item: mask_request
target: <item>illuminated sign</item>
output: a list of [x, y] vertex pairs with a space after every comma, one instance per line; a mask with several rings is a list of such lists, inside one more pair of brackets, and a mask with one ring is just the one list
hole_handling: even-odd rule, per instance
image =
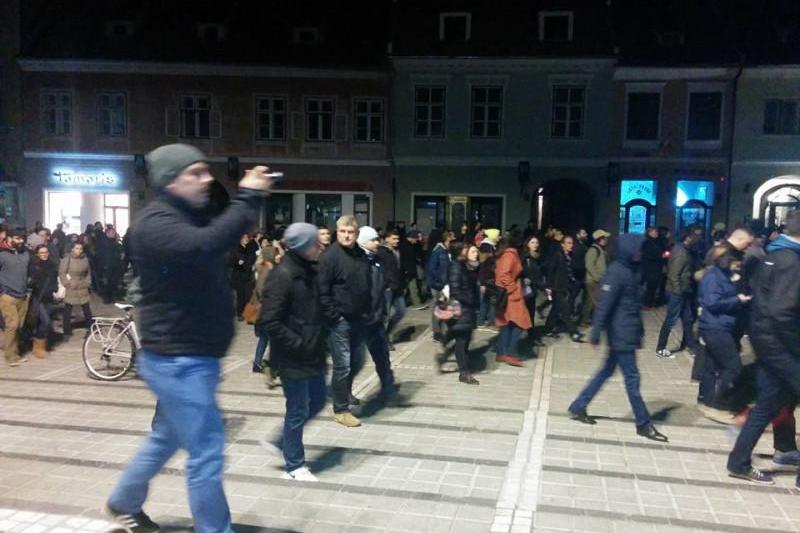
[[66, 168], [56, 168], [51, 172], [50, 181], [53, 185], [66, 188], [101, 189], [119, 189], [122, 183], [120, 177], [114, 172], [103, 170], [82, 170], [78, 171]]

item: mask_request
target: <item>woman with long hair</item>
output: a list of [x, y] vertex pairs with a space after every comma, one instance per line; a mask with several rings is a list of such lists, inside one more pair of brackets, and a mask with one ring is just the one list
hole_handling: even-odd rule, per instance
[[47, 354], [47, 341], [51, 327], [51, 315], [54, 300], [53, 293], [58, 290], [58, 266], [51, 260], [50, 251], [47, 245], [43, 244], [36, 247], [34, 257], [30, 263], [28, 272], [31, 290], [30, 301], [31, 309], [28, 314], [32, 317], [33, 335], [33, 355], [38, 358], [45, 358]]
[[496, 286], [505, 290], [507, 295], [507, 303], [505, 307], [496, 309], [496, 325], [501, 328], [496, 347], [497, 352], [496, 361], [503, 362], [512, 366], [522, 366], [522, 362], [516, 354], [517, 346], [522, 331], [532, 328], [532, 322], [524, 300], [522, 281], [523, 268], [519, 253], [524, 241], [521, 232], [515, 230], [506, 238], [502, 239], [496, 256], [495, 275]]
[[59, 278], [65, 289], [63, 321], [64, 338], [69, 338], [72, 333], [72, 326], [71, 319], [73, 306], [80, 305], [86, 322], [87, 333], [92, 322], [92, 313], [90, 305], [90, 295], [89, 290], [92, 284], [92, 272], [89, 259], [84, 252], [84, 245], [80, 240], [73, 244], [71, 251], [61, 260], [59, 270]]
[[448, 337], [455, 339], [455, 353], [459, 371], [459, 381], [466, 384], [479, 385], [478, 381], [472, 375], [468, 365], [468, 352], [473, 332], [477, 325], [477, 311], [480, 300], [480, 295], [478, 281], [478, 250], [476, 246], [461, 242], [453, 242], [450, 246], [450, 253], [451, 259], [448, 276], [450, 291], [450, 299], [458, 302], [460, 307], [460, 315], [454, 318], [448, 326]]
[[[260, 307], [262, 303], [263, 295], [263, 288], [268, 275], [275, 266], [276, 249], [272, 245], [269, 237], [263, 237], [260, 243], [260, 252], [258, 260], [254, 267], [257, 276], [254, 292], [254, 297]], [[271, 368], [269, 368], [269, 358], [266, 359], [266, 364], [264, 364], [264, 356], [269, 343], [269, 339], [264, 327], [256, 320], [255, 329], [255, 333], [258, 339], [258, 343], [256, 349], [252, 369], [254, 373], [264, 373], [267, 384], [269, 388], [273, 388], [275, 384]]]
[[523, 290], [525, 303], [530, 317], [532, 326], [528, 331], [528, 337], [535, 346], [544, 346], [541, 340], [535, 337], [533, 323], [535, 314], [537, 293], [545, 287], [544, 278], [540, 262], [540, 256], [539, 249], [540, 245], [538, 237], [532, 235], [527, 238], [524, 246], [523, 265]]

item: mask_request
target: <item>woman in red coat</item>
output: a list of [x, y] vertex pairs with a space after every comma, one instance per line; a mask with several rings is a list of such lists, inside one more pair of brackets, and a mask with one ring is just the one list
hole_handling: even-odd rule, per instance
[[506, 308], [496, 310], [496, 325], [501, 328], [496, 345], [497, 353], [496, 361], [503, 362], [513, 366], [522, 366], [522, 362], [515, 353], [522, 332], [532, 328], [532, 322], [524, 298], [524, 294], [521, 280], [523, 268], [518, 249], [523, 245], [523, 237], [521, 232], [515, 231], [508, 237], [502, 240], [496, 255], [495, 276], [495, 282], [497, 286], [506, 290], [508, 295]]

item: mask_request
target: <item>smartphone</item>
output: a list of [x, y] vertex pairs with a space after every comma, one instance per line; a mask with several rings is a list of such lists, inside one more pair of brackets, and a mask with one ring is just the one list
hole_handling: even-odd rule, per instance
[[284, 178], [284, 173], [282, 172], [272, 172], [265, 175], [270, 178], [271, 178], [273, 182], [279, 182], [283, 180]]

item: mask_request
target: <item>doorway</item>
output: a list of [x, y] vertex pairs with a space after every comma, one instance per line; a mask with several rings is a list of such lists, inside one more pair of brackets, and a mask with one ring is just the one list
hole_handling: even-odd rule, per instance
[[573, 233], [582, 227], [590, 231], [594, 226], [594, 194], [591, 188], [578, 180], [566, 179], [560, 179], [547, 182], [540, 188], [538, 194], [534, 199], [533, 211], [538, 215], [534, 217], [539, 223], [540, 228], [555, 227], [566, 233]]
[[63, 229], [66, 234], [81, 234], [85, 227], [97, 221], [101, 221], [104, 225], [112, 224], [120, 235], [124, 235], [130, 224], [130, 203], [129, 193], [100, 193], [73, 191], [45, 190], [45, 213], [44, 220], [47, 228], [54, 229], [59, 224], [63, 224]]

